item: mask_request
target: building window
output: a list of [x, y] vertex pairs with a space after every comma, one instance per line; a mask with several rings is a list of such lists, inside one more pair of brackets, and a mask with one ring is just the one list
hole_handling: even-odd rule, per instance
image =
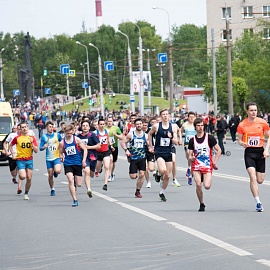
[[270, 6], [263, 6], [263, 17], [270, 17]]
[[247, 7], [243, 7], [243, 17], [246, 18], [253, 18], [253, 7], [251, 6], [245, 6]]
[[244, 33], [250, 35], [252, 35], [254, 33], [252, 28], [248, 29], [244, 29]]
[[226, 15], [228, 14], [228, 18], [231, 19], [231, 7], [224, 7], [226, 8], [222, 8], [222, 18], [225, 19], [226, 19]]
[[264, 28], [263, 31], [263, 38], [266, 39], [270, 39], [270, 29], [268, 28]]
[[[225, 41], [227, 40], [227, 37], [226, 30], [223, 30], [222, 35], [222, 40]], [[232, 40], [232, 32], [231, 28], [229, 32], [230, 36], [230, 40]]]

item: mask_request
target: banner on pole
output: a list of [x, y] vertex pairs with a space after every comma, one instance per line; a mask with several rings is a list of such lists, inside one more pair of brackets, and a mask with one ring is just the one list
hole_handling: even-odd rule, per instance
[[[143, 71], [143, 82], [142, 82], [144, 87], [144, 91], [152, 91], [152, 86], [151, 71]], [[140, 92], [140, 84], [141, 86], [140, 79], [140, 71], [134, 71], [133, 74], [133, 88], [134, 92]]]

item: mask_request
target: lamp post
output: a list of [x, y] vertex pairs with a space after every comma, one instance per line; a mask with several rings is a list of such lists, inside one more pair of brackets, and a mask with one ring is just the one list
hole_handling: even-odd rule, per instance
[[[118, 32], [126, 37], [128, 41], [128, 51], [127, 49], [128, 59], [129, 72], [130, 80], [130, 96], [134, 96], [133, 80], [132, 69], [131, 52], [129, 38], [127, 35], [119, 30], [118, 31]], [[135, 109], [134, 102], [131, 102], [131, 111], [134, 112], [135, 112]]]
[[[85, 72], [85, 64], [81, 63], [79, 64], [83, 67], [83, 71], [84, 81], [84, 83], [86, 79]], [[87, 96], [86, 92], [86, 88], [84, 88], [84, 96], [86, 97]], [[86, 62], [86, 64], [87, 64], [87, 63]]]
[[4, 50], [5, 50], [3, 47], [0, 52], [0, 90], [1, 100], [4, 101], [4, 95], [3, 80], [3, 69], [2, 58], [1, 56]]
[[88, 94], [90, 98], [91, 96], [91, 88], [90, 75], [89, 60], [88, 54], [88, 50], [87, 46], [83, 44], [78, 41], [76, 41], [76, 45], [77, 44], [84, 47], [86, 49], [87, 63], [86, 61], [87, 66], [88, 76]]
[[170, 23], [170, 19], [169, 12], [165, 9], [158, 7], [151, 7], [154, 9], [158, 9], [162, 10], [167, 13], [168, 18], [169, 34], [169, 68], [169, 72], [170, 90], [170, 111], [173, 112], [174, 103], [173, 100], [173, 92], [174, 86], [173, 81], [174, 83], [173, 72], [173, 62], [172, 47], [171, 30]]
[[94, 44], [90, 43], [89, 42], [89, 46], [91, 46], [95, 48], [97, 50], [98, 54], [98, 58], [99, 74], [99, 78], [100, 94], [101, 111], [101, 115], [105, 117], [104, 110], [104, 106], [103, 93], [102, 76], [102, 67], [100, 53], [98, 47], [97, 48]]
[[163, 84], [163, 67], [166, 65], [163, 63], [159, 63], [155, 65], [158, 66], [159, 66], [160, 70], [160, 77], [161, 91], [161, 98], [164, 98], [164, 92], [163, 87], [164, 89]]

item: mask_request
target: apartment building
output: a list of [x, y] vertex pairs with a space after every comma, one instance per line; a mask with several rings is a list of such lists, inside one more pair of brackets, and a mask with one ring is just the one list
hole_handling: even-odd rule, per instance
[[262, 18], [266, 20], [270, 21], [270, 0], [206, 0], [207, 4], [207, 44], [209, 49], [211, 46], [211, 29], [214, 29], [214, 37], [216, 46], [219, 46], [221, 44], [226, 44], [226, 17], [229, 21], [230, 29], [230, 39], [233, 43], [237, 38], [241, 38], [242, 34], [246, 31], [252, 33], [254, 33], [263, 30], [263, 38], [270, 39], [270, 28], [260, 28], [256, 27], [259, 18]]

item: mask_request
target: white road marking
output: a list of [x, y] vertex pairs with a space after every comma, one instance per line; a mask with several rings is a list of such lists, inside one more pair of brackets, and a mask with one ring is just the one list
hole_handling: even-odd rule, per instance
[[110, 202], [117, 202], [117, 200], [110, 197], [106, 195], [93, 191], [92, 193], [97, 196], [106, 200]]
[[167, 222], [167, 224], [169, 224], [180, 230], [192, 235], [198, 238], [208, 242], [212, 244], [227, 250], [240, 256], [249, 256], [254, 255], [251, 253], [236, 247], [232, 245], [222, 241], [216, 238], [212, 237], [208, 235], [198, 231], [182, 225], [178, 223], [172, 222]]
[[48, 173], [44, 173], [45, 176], [48, 176]]
[[67, 185], [68, 185], [68, 182], [64, 181], [60, 183]]
[[260, 260], [256, 260], [256, 262], [260, 263], [266, 266], [270, 267], [270, 261], [269, 260], [261, 259]]
[[39, 171], [39, 169], [34, 169], [35, 171]]

